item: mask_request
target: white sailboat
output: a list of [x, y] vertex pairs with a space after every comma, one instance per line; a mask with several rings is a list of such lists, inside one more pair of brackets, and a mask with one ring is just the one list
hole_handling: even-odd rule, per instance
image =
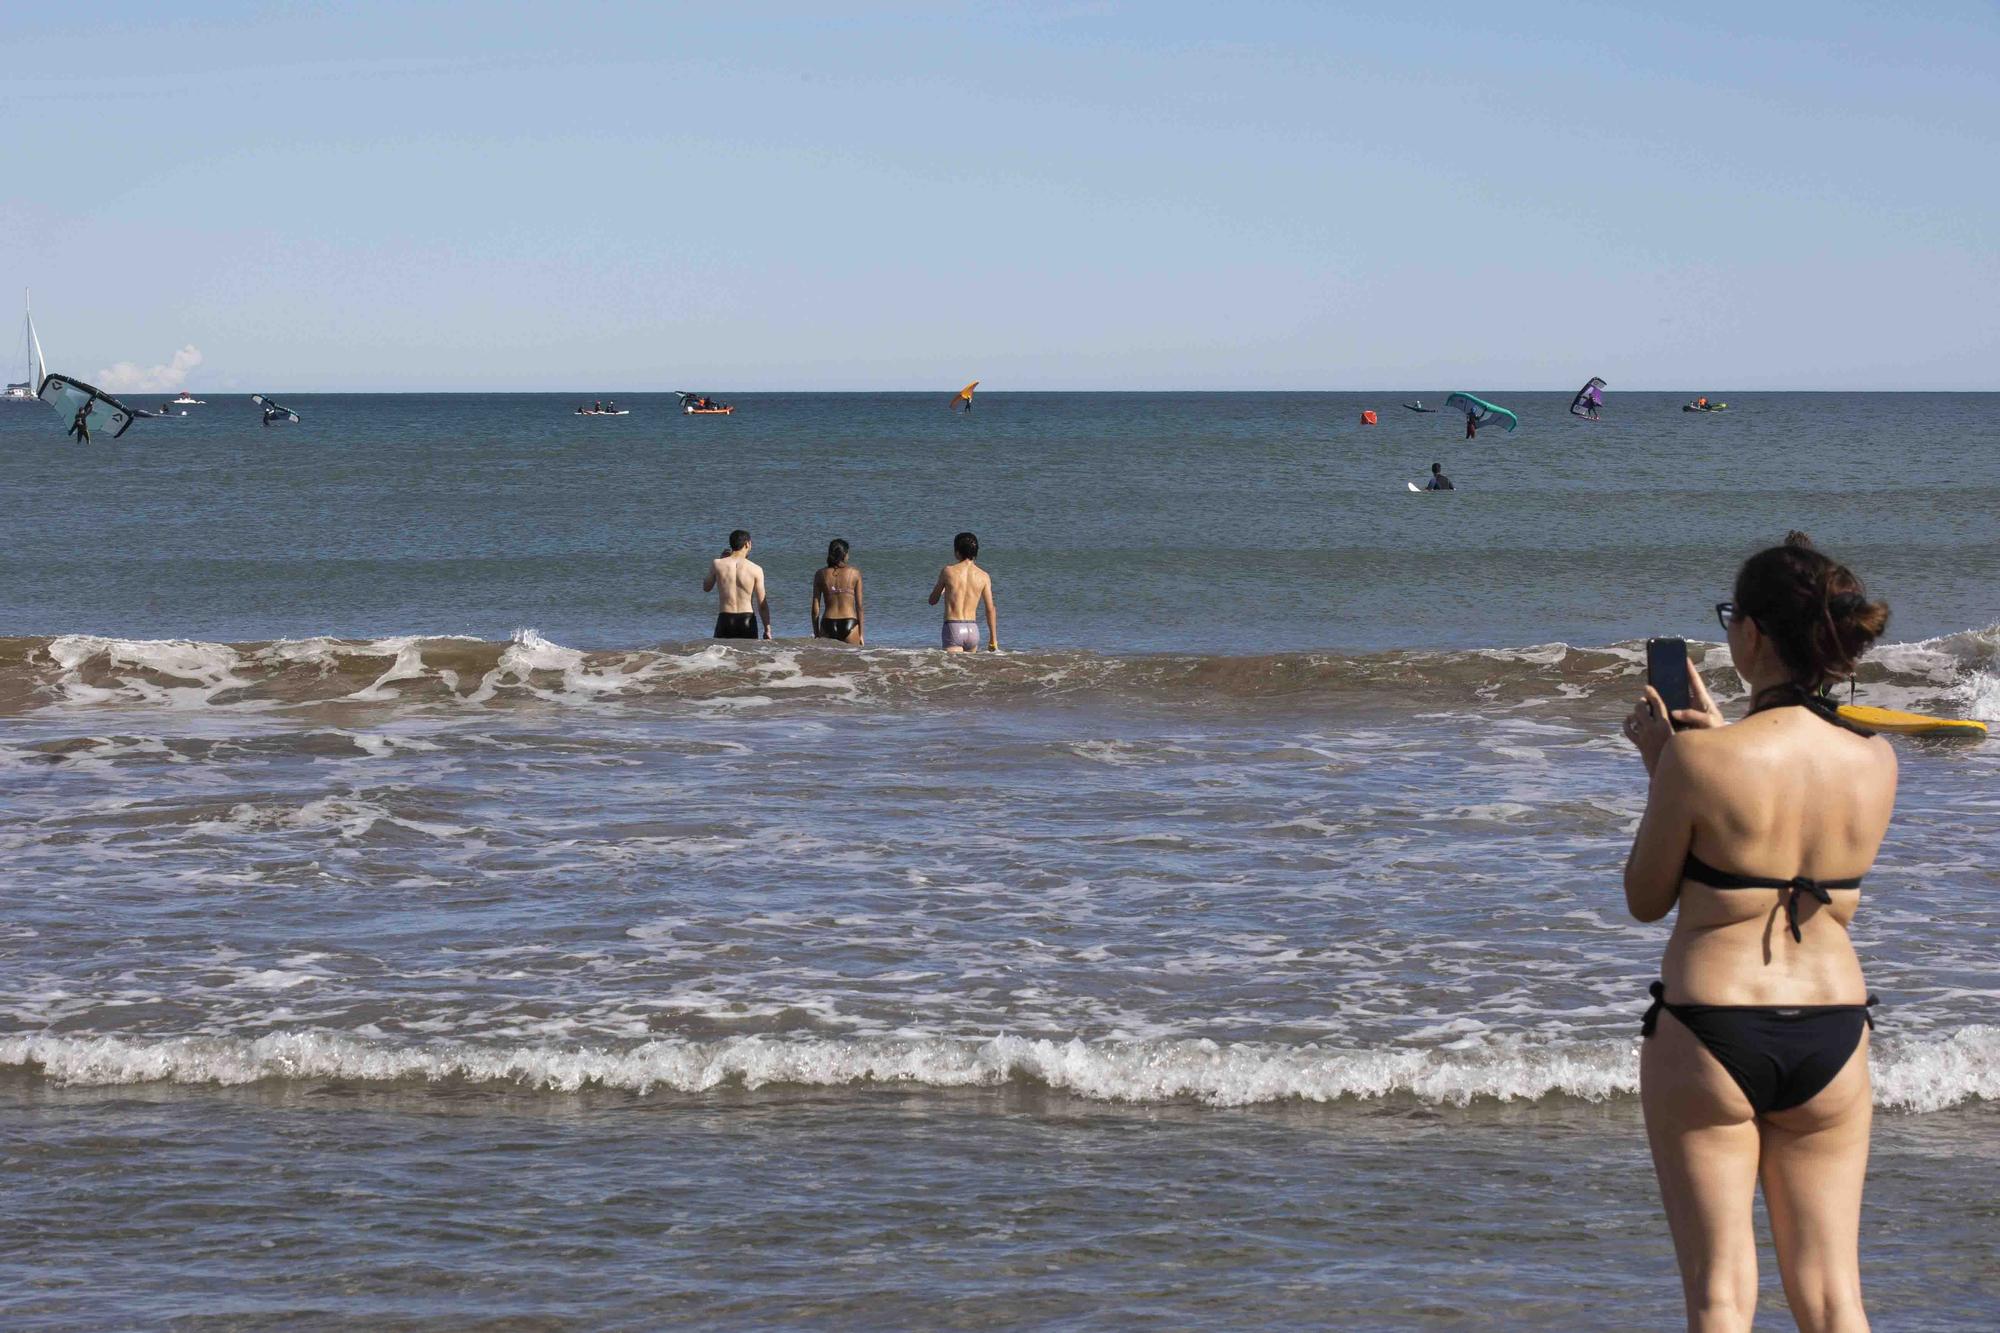
[[33, 322], [30, 304], [25, 315], [25, 330], [24, 337], [28, 378], [22, 382], [11, 382], [6, 385], [4, 395], [0, 395], [0, 401], [15, 402], [36, 402], [39, 386], [46, 375], [45, 357]]

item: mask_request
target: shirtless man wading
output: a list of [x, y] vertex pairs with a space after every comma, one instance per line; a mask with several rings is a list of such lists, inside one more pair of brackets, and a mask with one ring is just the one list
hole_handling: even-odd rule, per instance
[[769, 639], [771, 617], [763, 569], [749, 559], [752, 542], [749, 532], [738, 529], [729, 534], [729, 550], [714, 560], [703, 584], [703, 592], [717, 591], [720, 605], [712, 637], [719, 639]]
[[983, 606], [987, 625], [987, 646], [989, 651], [998, 651], [997, 620], [990, 576], [974, 562], [979, 550], [978, 538], [970, 532], [960, 532], [954, 540], [955, 562], [941, 570], [929, 598], [929, 604], [934, 606], [944, 599], [946, 617], [942, 629], [942, 645], [947, 652], [972, 652], [978, 648], [978, 615]]

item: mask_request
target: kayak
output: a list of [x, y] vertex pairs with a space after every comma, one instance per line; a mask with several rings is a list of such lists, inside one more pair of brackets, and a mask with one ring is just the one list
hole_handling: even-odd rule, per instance
[[613, 411], [595, 410], [578, 410], [574, 412], [575, 415], [590, 416], [629, 416], [631, 412], [625, 408]]

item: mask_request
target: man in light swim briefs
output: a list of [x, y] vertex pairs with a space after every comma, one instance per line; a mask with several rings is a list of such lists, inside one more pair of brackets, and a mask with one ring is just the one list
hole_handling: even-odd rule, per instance
[[998, 651], [997, 618], [990, 576], [975, 563], [979, 548], [978, 538], [972, 532], [960, 532], [954, 539], [955, 562], [941, 569], [928, 602], [935, 607], [943, 598], [946, 616], [942, 629], [942, 646], [948, 652], [972, 652], [978, 649], [978, 616], [983, 607], [987, 625], [987, 646], [989, 651]]
[[738, 529], [730, 534], [727, 552], [713, 561], [703, 584], [703, 592], [717, 591], [720, 605], [712, 637], [719, 639], [769, 639], [771, 618], [763, 569], [749, 559], [752, 542], [748, 531]]

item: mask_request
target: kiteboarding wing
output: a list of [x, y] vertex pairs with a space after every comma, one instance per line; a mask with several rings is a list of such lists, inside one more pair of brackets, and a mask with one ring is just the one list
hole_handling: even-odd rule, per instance
[[1497, 425], [1511, 433], [1518, 424], [1516, 416], [1511, 411], [1471, 395], [1463, 393], [1451, 393], [1445, 400], [1446, 406], [1472, 416], [1482, 425]]
[[1590, 415], [1603, 404], [1602, 390], [1606, 387], [1606, 382], [1598, 377], [1592, 377], [1575, 395], [1569, 409], [1572, 414], [1581, 415]]
[[263, 419], [266, 424], [277, 424], [281, 422], [298, 423], [300, 419], [297, 414], [289, 409], [262, 395], [252, 394], [252, 401], [263, 409]]
[[154, 414], [138, 412], [91, 385], [60, 374], [51, 373], [44, 377], [37, 396], [55, 410], [67, 426], [73, 426], [81, 415], [88, 433], [93, 437], [102, 434], [114, 439], [122, 435], [136, 417]]
[[952, 407], [964, 402], [968, 407], [971, 402], [979, 381], [973, 381], [967, 385], [952, 398]]

